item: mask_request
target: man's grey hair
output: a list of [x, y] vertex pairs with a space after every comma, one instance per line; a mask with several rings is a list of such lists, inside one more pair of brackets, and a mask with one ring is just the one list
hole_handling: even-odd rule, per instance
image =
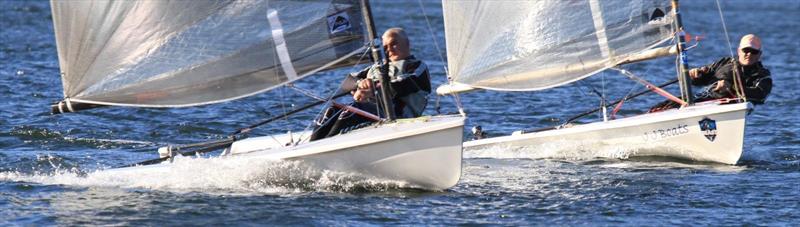
[[385, 31], [382, 37], [385, 37], [391, 34], [394, 35], [402, 40], [405, 40], [406, 44], [410, 44], [410, 42], [407, 35], [406, 34], [405, 30], [402, 28], [396, 27], [392, 27], [394, 28], [390, 28]]

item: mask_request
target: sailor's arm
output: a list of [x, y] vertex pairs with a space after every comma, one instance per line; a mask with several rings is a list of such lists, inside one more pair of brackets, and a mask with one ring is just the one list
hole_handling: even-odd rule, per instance
[[351, 77], [355, 80], [355, 90], [352, 91], [353, 99], [357, 102], [365, 102], [374, 96], [373, 94], [371, 81], [367, 77], [369, 72], [372, 67], [367, 67], [367, 68], [349, 75]]
[[703, 86], [711, 84], [717, 82], [717, 78], [714, 76], [719, 68], [724, 65], [730, 63], [731, 58], [725, 57], [711, 64], [696, 68], [690, 69], [689, 71], [689, 75], [691, 78], [692, 85], [699, 86]]
[[359, 71], [355, 72], [349, 74], [350, 76], [355, 78], [356, 79], [364, 79], [367, 77], [368, 73], [372, 68], [372, 66], [369, 66]]
[[391, 82], [392, 87], [395, 92], [395, 97], [402, 97], [422, 90], [429, 93], [431, 92], [430, 78], [427, 65], [421, 61], [413, 61], [406, 64], [413, 64], [406, 67], [407, 70], [402, 70], [402, 73], [394, 76]]
[[744, 90], [747, 100], [755, 104], [763, 104], [766, 100], [771, 91], [772, 85], [772, 80], [770, 76], [770, 72], [765, 70], [759, 73], [766, 73], [766, 76], [758, 78], [751, 86], [745, 86]]

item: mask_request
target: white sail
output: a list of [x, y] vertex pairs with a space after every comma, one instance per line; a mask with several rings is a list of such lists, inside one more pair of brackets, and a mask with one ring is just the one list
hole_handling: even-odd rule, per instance
[[51, 1], [65, 99], [87, 103], [150, 107], [176, 107], [214, 103], [253, 95], [297, 79], [322, 69], [351, 64], [356, 62], [350, 57], [363, 51], [367, 40], [360, 6], [357, 0], [334, 0], [273, 1], [263, 0], [233, 1], [108, 1], [104, 0], [64, 1]]
[[632, 55], [654, 47], [673, 37], [671, 6], [668, 1], [639, 0], [627, 1], [604, 1], [594, 0], [572, 1], [454, 1], [443, 0], [449, 73], [454, 83], [487, 89], [502, 90], [539, 90], [558, 86], [581, 79], [613, 66]]

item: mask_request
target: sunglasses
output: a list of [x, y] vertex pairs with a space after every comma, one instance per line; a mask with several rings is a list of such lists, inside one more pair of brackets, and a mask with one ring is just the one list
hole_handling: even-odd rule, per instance
[[746, 48], [742, 49], [742, 52], [747, 54], [748, 53], [752, 55], [758, 55], [762, 52], [761, 51], [753, 48]]

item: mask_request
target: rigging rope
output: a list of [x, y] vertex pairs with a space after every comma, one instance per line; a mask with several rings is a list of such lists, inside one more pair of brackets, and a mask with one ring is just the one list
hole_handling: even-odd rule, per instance
[[604, 121], [608, 121], [608, 118], [606, 106], [606, 88], [605, 73], [602, 73], [601, 78], [601, 87], [602, 93], [601, 100], [600, 104], [602, 108], [602, 117]]
[[[284, 115], [288, 112], [286, 107], [286, 103], [285, 88], [281, 87], [283, 88], [278, 89], [279, 97], [280, 103], [279, 101], [280, 108]], [[281, 82], [279, 78], [277, 67], [275, 67], [273, 71], [275, 75], [273, 76], [275, 84], [280, 84]], [[273, 65], [275, 66], [279, 65], [278, 58], [279, 57], [277, 52], [273, 52]], [[282, 120], [288, 122], [288, 116], [281, 119]], [[269, 19], [269, 14], [268, 17]]]
[[[636, 83], [632, 83], [628, 92], [620, 99], [618, 103], [612, 111], [610, 115], [611, 120], [616, 119], [616, 113], [620, 111], [622, 106], [626, 100], [628, 100], [634, 92], [637, 87], [638, 87]], [[643, 74], [647, 75], [651, 69], [647, 68]]]
[[734, 68], [733, 72], [734, 76], [733, 80], [734, 84], [733, 86], [737, 97], [747, 102], [746, 97], [743, 93], [744, 89], [741, 77], [740, 68], [737, 58], [733, 53], [733, 49], [732, 44], [730, 40], [730, 36], [728, 32], [721, 6], [720, 1], [716, 0], [716, 3], [725, 36], [727, 43], [730, 56], [733, 60]]
[[[439, 46], [435, 36], [434, 35], [431, 23], [426, 12], [425, 11], [424, 6], [422, 2], [422, 0], [418, 0], [418, 3], [422, 13], [423, 17], [425, 18], [428, 31], [433, 42], [439, 58], [441, 63], [446, 64], [440, 47]], [[447, 69], [446, 65], [443, 68], [447, 76]]]
[[[587, 89], [590, 91], [600, 99], [601, 103], [603, 102], [607, 102], [608, 101], [605, 96], [604, 92], [605, 92], [604, 88], [600, 88], [603, 92], [598, 91], [592, 84], [588, 84], [588, 83], [582, 80], [579, 80], [575, 82], [582, 87]], [[590, 96], [580, 88], [577, 90], [582, 93], [581, 94], [581, 95], [586, 96]]]
[[719, 14], [723, 28], [728, 47], [729, 47], [729, 53], [732, 58], [734, 58], [734, 55], [732, 51], [733, 47], [732, 46], [726, 24], [724, 18], [723, 14], [719, 0], [716, 0], [716, 3]]
[[644, 85], [649, 89], [656, 93], [681, 105], [681, 106], [685, 106], [688, 104], [683, 100], [679, 98], [678, 98], [666, 91], [657, 86], [654, 85], [641, 78], [626, 70], [618, 67], [612, 67], [611, 69], [617, 70], [618, 71], [624, 75]]
[[[439, 45], [434, 32], [433, 33], [432, 25], [426, 12], [422, 0], [418, 0], [418, 4], [423, 16], [426, 21], [427, 28], [436, 50], [441, 63], [443, 64], [443, 68], [446, 78], [447, 82], [452, 86], [452, 79], [449, 72], [447, 67], [447, 63], [444, 58], [444, 55]], [[459, 96], [458, 93], [450, 93], [451, 96], [457, 108], [460, 115], [465, 116], [466, 115]], [[439, 103], [437, 98], [436, 106], [435, 108], [439, 113]], [[412, 15], [406, 15], [410, 18]]]
[[346, 110], [353, 113], [372, 120], [379, 122], [382, 120], [379, 116], [373, 114], [363, 110], [357, 108], [351, 105], [341, 104], [334, 101], [329, 100], [325, 98], [317, 96], [310, 91], [300, 88], [293, 86], [287, 86], [307, 96], [318, 100], [323, 101], [331, 102], [335, 107]]
[[[292, 66], [291, 59], [288, 55], [288, 51], [286, 48], [283, 36], [283, 31], [276, 11], [267, 6], [267, 12], [266, 16], [272, 29], [273, 39], [275, 40], [276, 50], [273, 56], [273, 65], [276, 66], [273, 71], [275, 75], [274, 80], [275, 84], [281, 84], [282, 82], [278, 74], [277, 66], [280, 64], [289, 81], [297, 77], [294, 67]], [[281, 119], [288, 122], [285, 86], [278, 90], [280, 103], [279, 101], [280, 108], [284, 115], [286, 115]], [[279, 45], [278, 43], [284, 43]], [[281, 50], [277, 49], [284, 48]]]
[[[346, 80], [342, 80], [337, 88], [327, 96], [325, 100], [327, 100], [325, 104], [314, 117], [315, 119], [319, 119], [324, 113], [327, 108], [329, 107], [332, 100], [336, 94], [339, 89], [343, 85]], [[357, 66], [361, 64], [365, 57], [370, 53], [371, 47], [370, 43], [365, 44], [366, 48], [354, 65], [351, 66], [349, 71], [355, 71]], [[305, 126], [304, 132], [308, 131], [312, 128], [316, 121], [311, 121]], [[302, 134], [301, 138], [306, 135]]]

